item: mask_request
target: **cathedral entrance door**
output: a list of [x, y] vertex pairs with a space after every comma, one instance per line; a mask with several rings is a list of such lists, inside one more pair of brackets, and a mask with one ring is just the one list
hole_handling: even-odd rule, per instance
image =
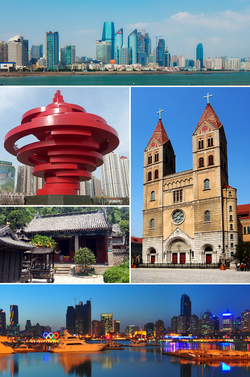
[[177, 253], [173, 253], [172, 256], [172, 262], [173, 264], [177, 264], [178, 262], [178, 254]]
[[185, 264], [186, 262], [186, 253], [180, 253], [180, 264]]
[[211, 264], [212, 262], [212, 254], [206, 254], [206, 264]]
[[155, 255], [151, 255], [151, 264], [154, 264], [155, 262]]

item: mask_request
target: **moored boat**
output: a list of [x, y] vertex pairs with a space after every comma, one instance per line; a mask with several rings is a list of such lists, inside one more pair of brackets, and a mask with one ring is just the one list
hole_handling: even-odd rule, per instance
[[47, 351], [55, 353], [72, 352], [95, 352], [103, 350], [105, 348], [106, 344], [102, 343], [88, 343], [84, 340], [82, 340], [77, 336], [71, 335], [66, 329], [63, 336], [61, 336], [58, 342], [58, 345], [54, 347], [50, 347]]

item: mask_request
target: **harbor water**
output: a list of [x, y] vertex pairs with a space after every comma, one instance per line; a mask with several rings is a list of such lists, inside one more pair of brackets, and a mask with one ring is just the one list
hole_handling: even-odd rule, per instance
[[[17, 354], [5, 356], [0, 356], [0, 375], [25, 377], [30, 376], [42, 377], [47, 376], [59, 377], [67, 375], [93, 377], [133, 377], [137, 376], [150, 377], [154, 376], [189, 377], [199, 377], [203, 376], [210, 377], [228, 376], [233, 377], [244, 377], [249, 376], [250, 366], [246, 365], [238, 366], [215, 362], [210, 365], [206, 364], [197, 365], [186, 360], [181, 360], [177, 358], [164, 355], [164, 351], [178, 347], [183, 347], [183, 344], [175, 343], [163, 343], [161, 347], [145, 347], [139, 348], [125, 347], [125, 349], [120, 351], [106, 351], [94, 353], [79, 353], [56, 354], [44, 352], [38, 353]], [[208, 345], [213, 347], [216, 345]], [[219, 346], [223, 347], [223, 343]]]
[[0, 85], [24, 85], [55, 86], [63, 85], [61, 86], [97, 86], [101, 85], [120, 86], [173, 86], [177, 85], [181, 86], [198, 85], [205, 86], [214, 85], [218, 86], [231, 85], [250, 85], [250, 72], [243, 72], [210, 72], [204, 73], [200, 72], [194, 73], [187, 73], [183, 72], [167, 74], [117, 74], [116, 73], [110, 74], [63, 75], [45, 76], [41, 75], [13, 76], [6, 77], [4, 76], [0, 77]]

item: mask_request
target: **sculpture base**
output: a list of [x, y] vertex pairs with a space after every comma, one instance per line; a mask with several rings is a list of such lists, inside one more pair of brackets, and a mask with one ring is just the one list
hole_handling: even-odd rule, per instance
[[38, 195], [34, 196], [26, 196], [24, 202], [25, 205], [71, 205], [73, 206], [78, 205], [87, 205], [91, 204], [90, 201], [90, 196], [76, 195]]

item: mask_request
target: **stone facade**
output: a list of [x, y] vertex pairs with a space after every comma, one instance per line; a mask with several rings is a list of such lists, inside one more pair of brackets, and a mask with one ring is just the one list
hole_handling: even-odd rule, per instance
[[208, 103], [196, 127], [192, 137], [193, 169], [181, 172], [175, 173], [175, 157], [174, 150], [160, 119], [144, 152], [144, 181], [143, 204], [143, 263], [180, 264], [204, 263], [208, 264], [229, 261], [235, 250], [235, 246], [238, 241], [237, 218], [237, 190], [228, 185], [227, 142], [223, 126], [210, 104]]

